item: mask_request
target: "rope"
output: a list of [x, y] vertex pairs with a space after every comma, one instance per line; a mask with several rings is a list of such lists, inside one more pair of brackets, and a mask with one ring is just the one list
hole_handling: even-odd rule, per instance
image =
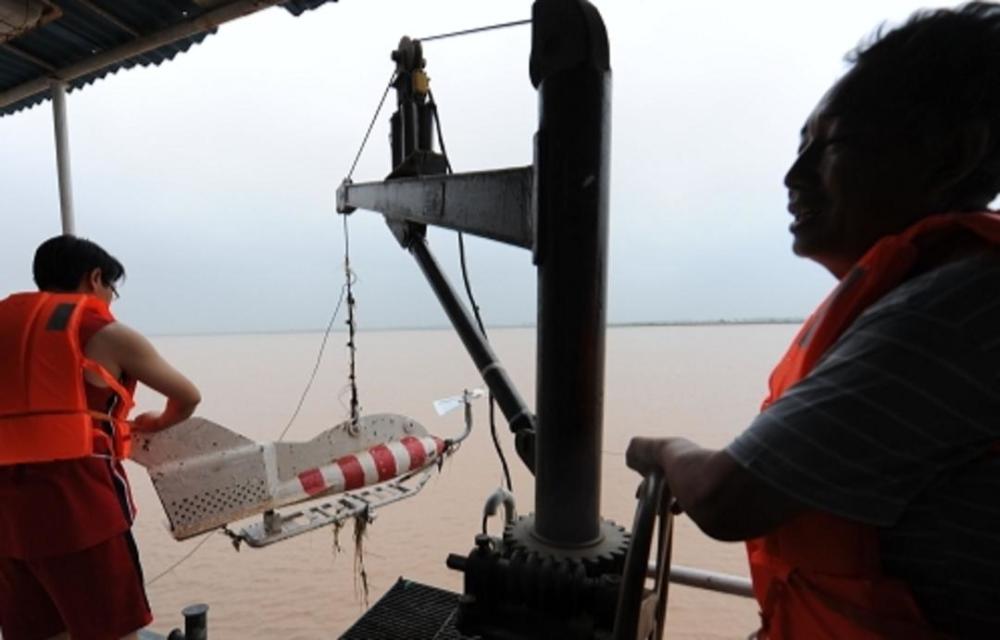
[[422, 42], [444, 39], [471, 34], [529, 24], [531, 24], [532, 19], [513, 21], [457, 31], [420, 38], [418, 40]]
[[[472, 290], [466, 261], [464, 239], [464, 233], [458, 232], [458, 242], [461, 271], [465, 290], [478, 326], [484, 338], [488, 340], [488, 336], [480, 313], [480, 309]], [[495, 399], [491, 390], [488, 395], [490, 431], [495, 450], [500, 461], [504, 478], [508, 491], [513, 492], [510, 470], [497, 433], [495, 413]], [[446, 149], [438, 110], [432, 92], [428, 91], [429, 102], [436, 127], [438, 143], [445, 160], [447, 173], [453, 173]]]

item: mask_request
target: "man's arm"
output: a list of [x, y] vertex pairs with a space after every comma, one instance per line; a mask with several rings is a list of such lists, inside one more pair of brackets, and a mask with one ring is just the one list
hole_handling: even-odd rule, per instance
[[955, 263], [902, 285], [860, 316], [830, 349], [812, 371], [754, 419], [750, 426], [723, 451], [706, 450], [680, 439], [635, 439], [630, 446], [628, 464], [642, 473], [660, 466], [680, 503], [708, 534], [725, 539], [749, 538], [768, 531], [805, 507], [878, 527], [893, 527], [913, 502], [936, 479], [984, 454], [1000, 437], [1000, 394], [995, 383], [1000, 377], [1000, 348], [996, 339], [1000, 308], [986, 291], [996, 290], [1000, 272], [990, 258]]
[[757, 479], [734, 460], [726, 451], [705, 449], [684, 438], [637, 438], [630, 442], [626, 456], [627, 465], [644, 475], [657, 468], [662, 470], [672, 494], [684, 510], [707, 535], [720, 540], [733, 541], [750, 539], [769, 532], [804, 509], [801, 503]]
[[108, 360], [117, 364], [120, 369], [143, 384], [167, 397], [166, 404], [162, 412], [146, 412], [133, 419], [134, 428], [141, 431], [154, 431], [167, 428], [191, 416], [201, 400], [200, 392], [195, 385], [166, 361], [156, 350], [147, 338], [124, 324], [114, 323], [99, 331], [91, 340], [95, 351], [103, 356], [95, 360]]

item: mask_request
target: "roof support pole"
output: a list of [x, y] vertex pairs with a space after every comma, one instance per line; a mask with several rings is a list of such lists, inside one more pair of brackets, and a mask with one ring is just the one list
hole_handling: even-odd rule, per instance
[[65, 84], [61, 82], [53, 82], [51, 86], [58, 179], [62, 228], [63, 235], [75, 235], [75, 226], [70, 165], [65, 98]]

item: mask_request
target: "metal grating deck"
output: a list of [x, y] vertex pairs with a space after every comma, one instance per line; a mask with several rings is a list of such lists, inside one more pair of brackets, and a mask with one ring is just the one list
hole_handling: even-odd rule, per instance
[[457, 631], [454, 626], [454, 619], [457, 612], [458, 594], [405, 579], [401, 577], [393, 587], [349, 629], [341, 636], [341, 640], [472, 640]]

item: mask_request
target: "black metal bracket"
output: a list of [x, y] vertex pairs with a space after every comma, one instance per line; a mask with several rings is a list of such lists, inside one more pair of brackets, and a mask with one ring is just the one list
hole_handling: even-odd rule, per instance
[[346, 181], [337, 189], [337, 209], [339, 213], [350, 213], [359, 208], [381, 213], [390, 221], [403, 221], [445, 228], [533, 250], [534, 240], [532, 212], [533, 166], [518, 168], [445, 175], [434, 175], [355, 184]]
[[[411, 236], [408, 249], [416, 260], [478, 369], [480, 374], [494, 395], [513, 432], [531, 431], [534, 427], [534, 418], [493, 351], [443, 273], [422, 237]], [[533, 458], [528, 468], [533, 468]]]

